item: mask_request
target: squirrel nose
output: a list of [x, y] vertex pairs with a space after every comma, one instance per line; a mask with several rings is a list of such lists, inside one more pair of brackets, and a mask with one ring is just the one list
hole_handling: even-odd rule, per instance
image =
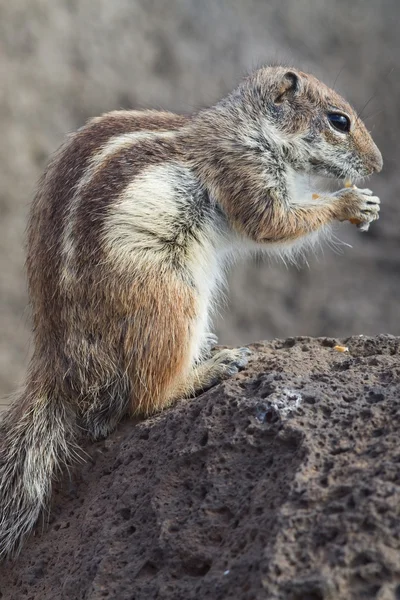
[[377, 147], [375, 147], [374, 152], [371, 156], [370, 159], [370, 167], [372, 172], [376, 172], [378, 173], [382, 170], [383, 164], [383, 160], [382, 155], [381, 153]]

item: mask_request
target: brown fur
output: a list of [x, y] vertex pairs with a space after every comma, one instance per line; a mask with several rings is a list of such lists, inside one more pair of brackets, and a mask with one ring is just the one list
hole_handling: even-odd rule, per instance
[[[127, 362], [126, 367], [128, 376], [132, 384], [133, 392], [130, 409], [132, 413], [150, 414], [175, 398], [176, 389], [180, 387], [188, 376], [192, 366], [189, 361], [190, 327], [196, 315], [196, 302], [194, 290], [189, 288], [171, 273], [168, 277], [168, 286], [165, 285], [166, 278], [162, 278], [157, 272], [148, 272], [146, 278], [146, 284], [141, 288], [132, 290], [132, 294], [126, 309], [137, 317], [127, 324], [124, 342], [124, 352]], [[149, 306], [152, 318], [148, 318]]]

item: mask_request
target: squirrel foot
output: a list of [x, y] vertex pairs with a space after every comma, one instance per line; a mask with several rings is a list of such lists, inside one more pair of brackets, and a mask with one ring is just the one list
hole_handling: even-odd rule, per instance
[[252, 351], [245, 347], [236, 349], [224, 349], [218, 352], [210, 359], [201, 364], [197, 370], [198, 385], [195, 386], [198, 391], [204, 391], [212, 387], [221, 381], [234, 375], [246, 366], [248, 362], [248, 358]]

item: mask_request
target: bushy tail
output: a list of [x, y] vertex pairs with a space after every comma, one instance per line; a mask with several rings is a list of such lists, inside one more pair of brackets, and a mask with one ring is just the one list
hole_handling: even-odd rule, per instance
[[52, 480], [62, 465], [70, 464], [76, 453], [75, 439], [76, 425], [76, 416], [70, 405], [58, 399], [25, 391], [0, 421], [0, 558], [10, 557], [18, 553], [24, 539], [33, 528], [41, 513], [48, 505], [51, 493]]

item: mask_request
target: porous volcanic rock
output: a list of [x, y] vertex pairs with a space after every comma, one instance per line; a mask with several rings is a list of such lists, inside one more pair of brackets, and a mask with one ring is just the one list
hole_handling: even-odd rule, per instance
[[398, 600], [400, 596], [400, 338], [384, 335], [373, 338], [356, 336], [342, 342], [350, 351], [341, 353], [333, 348], [338, 340], [298, 338], [254, 344], [248, 369], [190, 401], [185, 401], [144, 422], [125, 422], [108, 440], [87, 447], [88, 461], [57, 486], [49, 524], [36, 530], [16, 562], [3, 564], [0, 570], [0, 599], [5, 600], [103, 600], [191, 600], [262, 600]]

